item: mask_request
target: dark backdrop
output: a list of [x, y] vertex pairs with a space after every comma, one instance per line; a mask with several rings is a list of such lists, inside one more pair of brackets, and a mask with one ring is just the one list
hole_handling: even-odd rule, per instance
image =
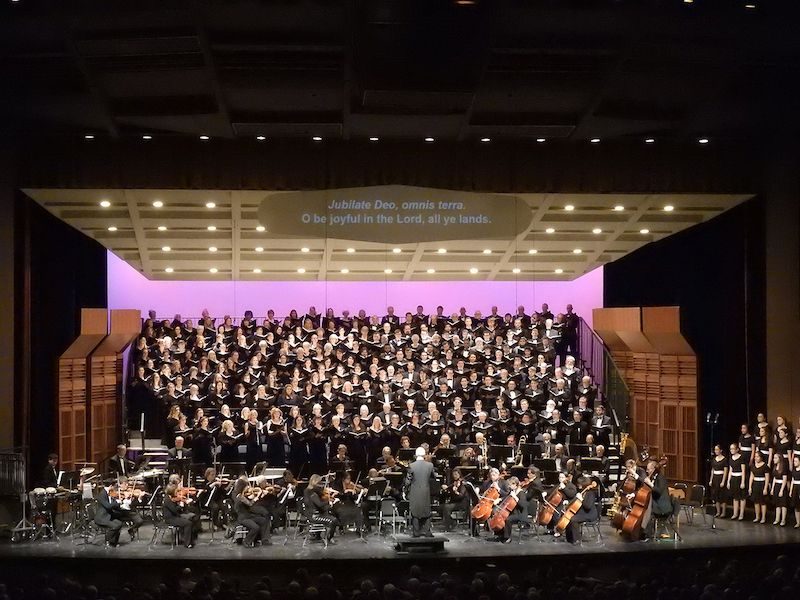
[[[766, 410], [765, 265], [765, 225], [763, 200], [755, 198], [709, 221], [644, 247], [606, 266], [604, 270], [604, 305], [608, 307], [676, 305], [681, 307], [681, 329], [698, 356], [699, 412], [703, 434], [701, 452], [708, 455], [713, 428], [714, 441], [728, 444], [738, 439], [740, 423], [754, 421], [755, 413]], [[720, 415], [716, 428], [705, 424], [708, 413]]]

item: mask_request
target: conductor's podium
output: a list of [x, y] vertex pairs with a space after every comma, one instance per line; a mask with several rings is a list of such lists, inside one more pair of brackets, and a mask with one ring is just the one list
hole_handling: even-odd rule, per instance
[[395, 538], [396, 543], [395, 547], [398, 554], [421, 553], [445, 553], [444, 544], [450, 540], [444, 536], [422, 537], [413, 537], [409, 535], [397, 535]]

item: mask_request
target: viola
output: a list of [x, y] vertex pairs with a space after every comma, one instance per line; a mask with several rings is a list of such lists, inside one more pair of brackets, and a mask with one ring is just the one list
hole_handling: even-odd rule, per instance
[[593, 481], [577, 494], [563, 514], [556, 526], [556, 530], [562, 531], [566, 529], [574, 516], [582, 506], [584, 498], [584, 492], [586, 492], [597, 487], [597, 482]]
[[480, 499], [478, 503], [474, 506], [471, 512], [472, 517], [478, 522], [484, 522], [490, 518], [496, 500], [499, 499], [499, 488], [493, 485], [486, 492]]

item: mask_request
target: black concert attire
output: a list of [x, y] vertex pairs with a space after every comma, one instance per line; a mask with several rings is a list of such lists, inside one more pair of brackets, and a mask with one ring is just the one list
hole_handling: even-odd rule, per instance
[[765, 461], [759, 466], [753, 465], [750, 470], [753, 477], [751, 500], [756, 504], [765, 504], [769, 493], [766, 487], [766, 477], [769, 472], [770, 474], [770, 467]]
[[305, 427], [298, 429], [291, 427], [288, 433], [290, 444], [288, 467], [293, 473], [298, 473], [309, 460], [308, 442], [309, 436], [309, 429]]
[[320, 524], [327, 526], [327, 540], [330, 541], [334, 534], [336, 528], [339, 524], [338, 518], [331, 514], [331, 505], [329, 501], [322, 499], [323, 491], [323, 486], [319, 485], [314, 488], [307, 487], [304, 491], [303, 497], [304, 503], [304, 513], [309, 523]]
[[128, 476], [135, 470], [135, 464], [126, 457], [121, 457], [116, 454], [109, 458], [108, 463], [109, 474], [113, 477], [124, 476]]
[[345, 490], [341, 481], [337, 479], [333, 487], [338, 493], [339, 501], [332, 506], [332, 513], [338, 520], [341, 528], [346, 528], [350, 523], [355, 523], [359, 536], [363, 530], [363, 516], [361, 502], [364, 494], [361, 494], [361, 490], [357, 491], [355, 485], [351, 484], [350, 489]]
[[709, 497], [712, 502], [719, 503], [723, 503], [727, 501], [727, 491], [724, 486], [725, 478], [725, 469], [729, 467], [729, 462], [727, 457], [723, 456], [715, 456], [711, 462], [712, 475], [709, 485]]
[[218, 442], [220, 446], [219, 457], [220, 462], [239, 462], [239, 452], [238, 448], [241, 437], [235, 435], [231, 436], [226, 433], [221, 433], [218, 437]]
[[[747, 480], [747, 472], [746, 468], [747, 464], [747, 460], [741, 451], [739, 457], [735, 459], [732, 455], [728, 460], [729, 472], [729, 488], [728, 492], [731, 499], [736, 500], [740, 500], [746, 498]], [[745, 466], [744, 475], [742, 473], [742, 466]], [[744, 489], [742, 486], [744, 483]]]
[[453, 526], [453, 521], [452, 512], [455, 510], [461, 510], [465, 511], [469, 510], [469, 496], [464, 481], [460, 480], [457, 485], [451, 484], [441, 492], [439, 507], [439, 512], [442, 519], [445, 531], [450, 531]]
[[581, 506], [576, 513], [571, 519], [565, 533], [567, 541], [573, 543], [580, 542], [580, 524], [584, 522], [596, 521], [599, 517], [598, 511], [596, 503], [597, 495], [595, 491], [591, 489], [582, 493], [582, 501]]
[[[774, 467], [771, 472], [771, 503], [777, 508], [784, 507], [788, 507], [789, 490], [788, 471], [784, 463], [783, 468]], [[784, 478], [788, 479], [781, 495], [781, 490]]]
[[195, 524], [199, 519], [199, 515], [176, 502], [170, 497], [165, 495], [163, 506], [163, 514], [164, 522], [168, 525], [179, 527], [181, 532], [181, 537], [184, 545], [188, 548], [194, 546], [194, 534]]
[[116, 513], [121, 508], [118, 502], [114, 499], [110, 498], [108, 492], [105, 488], [102, 487], [96, 498], [96, 504], [94, 521], [99, 525], [105, 527], [105, 542], [114, 547], [118, 544], [123, 522]]
[[248, 531], [243, 543], [248, 547], [252, 547], [256, 539], [260, 539], [264, 545], [270, 543], [270, 531], [271, 519], [267, 511], [254, 511], [254, 502], [248, 498], [243, 494], [238, 494], [234, 500], [234, 509], [236, 513], [236, 523], [245, 527]]

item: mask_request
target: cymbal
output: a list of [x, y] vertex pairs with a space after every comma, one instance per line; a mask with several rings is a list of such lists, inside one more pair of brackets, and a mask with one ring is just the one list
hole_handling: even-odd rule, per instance
[[83, 476], [90, 475], [95, 472], [96, 469], [93, 467], [85, 467], [80, 470], [80, 476]]

